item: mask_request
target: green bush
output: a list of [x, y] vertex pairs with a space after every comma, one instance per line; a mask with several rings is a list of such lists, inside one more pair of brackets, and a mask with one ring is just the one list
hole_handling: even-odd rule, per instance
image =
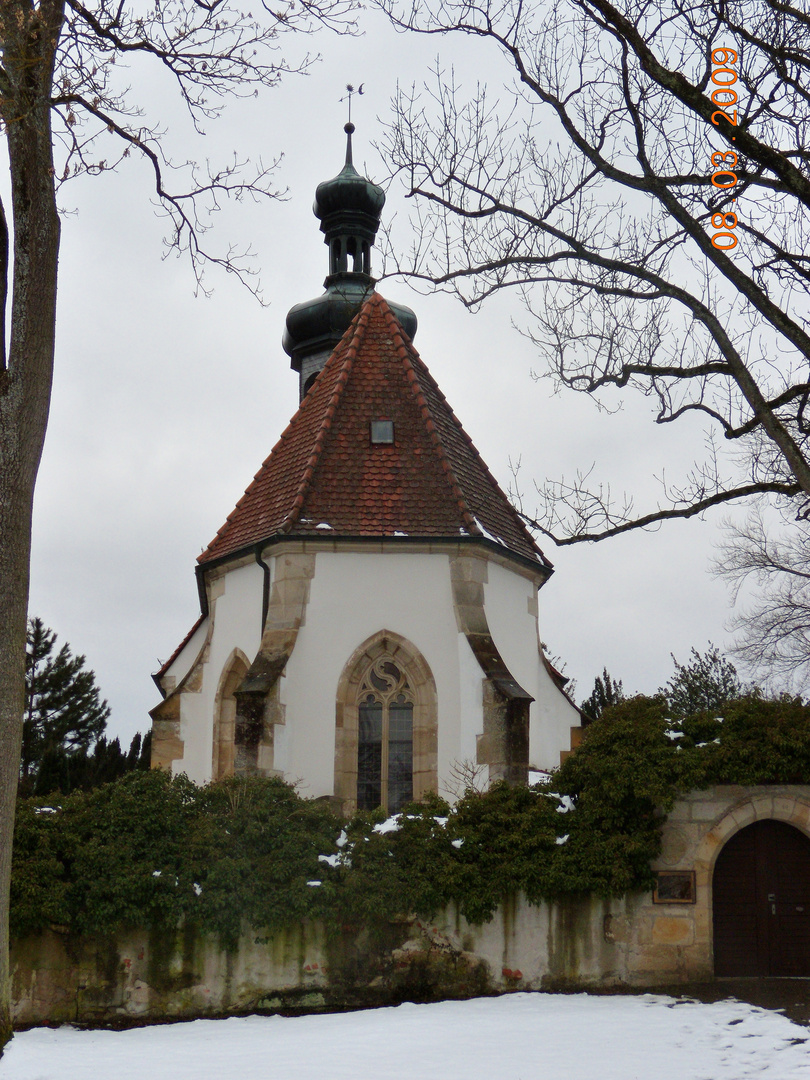
[[122, 926], [174, 925], [180, 917], [234, 939], [242, 918], [260, 926], [279, 927], [311, 912], [312, 903], [306, 883], [319, 871], [318, 854], [332, 847], [339, 822], [324, 805], [299, 798], [291, 787], [278, 780], [232, 779], [200, 789], [182, 776], [171, 778], [163, 771], [137, 772], [87, 793], [72, 793], [46, 805], [43, 799], [21, 800], [18, 808], [12, 880], [12, 933], [19, 936], [55, 923], [79, 932], [111, 932]]
[[725, 706], [723, 718], [704, 713], [679, 720], [669, 719], [664, 698], [636, 697], [608, 709], [585, 732], [583, 744], [548, 781], [528, 789], [497, 783], [484, 793], [469, 790], [453, 807], [432, 795], [386, 823], [379, 811], [343, 824], [323, 802], [304, 799], [281, 780], [234, 778], [202, 788], [161, 771], [135, 772], [96, 790], [71, 794], [47, 805], [41, 798], [19, 801], [12, 882], [12, 933], [19, 937], [55, 924], [79, 932], [114, 932], [117, 928], [175, 926], [180, 918], [233, 942], [243, 922], [273, 930], [307, 917], [322, 918], [332, 929], [386, 924], [396, 913], [432, 916], [452, 900], [471, 923], [487, 921], [503, 898], [523, 890], [531, 902], [569, 895], [619, 895], [651, 885], [650, 862], [660, 851], [662, 821], [679, 793], [716, 784], [810, 783], [810, 708], [794, 698], [767, 702], [753, 695]]
[[659, 853], [663, 820], [678, 794], [719, 784], [810, 784], [810, 707], [791, 697], [768, 702], [755, 694], [725, 705], [722, 718], [707, 712], [676, 720], [670, 719], [665, 698], [639, 696], [606, 710], [600, 719], [586, 730], [582, 747], [565, 762], [552, 780], [556, 791], [572, 798], [577, 808], [571, 815], [570, 838], [553, 874], [558, 893], [594, 892], [610, 896], [651, 885], [650, 860]]

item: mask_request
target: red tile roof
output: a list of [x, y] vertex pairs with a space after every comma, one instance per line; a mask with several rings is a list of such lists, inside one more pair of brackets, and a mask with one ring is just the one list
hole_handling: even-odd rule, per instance
[[[510, 552], [547, 568], [551, 567], [473, 445], [385, 300], [376, 292], [367, 299], [264, 464], [198, 562], [206, 563], [278, 535], [325, 537], [376, 537], [405, 535], [423, 538], [482, 536], [503, 546]], [[371, 444], [370, 421], [380, 419], [394, 421], [394, 444]]]
[[[205, 615], [201, 614], [194, 623], [186, 635], [168, 659], [164, 661], [158, 671], [152, 675], [153, 680], [158, 681], [168, 670], [189, 642], [197, 630], [205, 619]], [[157, 686], [161, 687], [159, 681]]]

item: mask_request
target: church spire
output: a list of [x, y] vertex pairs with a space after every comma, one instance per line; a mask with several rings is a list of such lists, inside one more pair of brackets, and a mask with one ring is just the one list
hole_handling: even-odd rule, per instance
[[313, 209], [321, 223], [320, 227], [330, 251], [329, 276], [348, 273], [361, 274], [373, 285], [370, 250], [375, 240], [385, 199], [385, 193], [382, 188], [359, 174], [354, 167], [352, 157], [352, 136], [356, 127], [350, 122], [344, 126], [347, 137], [346, 159], [343, 169], [336, 177], [320, 184], [317, 189]]
[[[375, 280], [371, 275], [371, 249], [374, 244], [385, 199], [385, 192], [381, 187], [358, 173], [353, 164], [352, 142], [355, 126], [350, 120], [344, 127], [347, 137], [345, 163], [340, 173], [317, 186], [313, 208], [329, 251], [328, 274], [324, 283], [326, 291], [320, 298], [294, 306], [288, 314], [282, 344], [300, 378], [300, 395], [302, 399], [364, 301], [373, 291]], [[408, 307], [391, 304], [392, 309], [410, 338], [416, 332], [416, 316]]]
[[355, 125], [349, 120], [345, 126], [344, 124], [344, 130], [347, 135], [347, 145], [345, 166], [353, 166], [352, 155], [352, 146], [351, 137], [355, 130]]

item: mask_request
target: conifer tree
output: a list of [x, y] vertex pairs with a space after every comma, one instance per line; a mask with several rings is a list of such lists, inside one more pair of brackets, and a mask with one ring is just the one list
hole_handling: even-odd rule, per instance
[[593, 690], [590, 696], [582, 702], [581, 709], [585, 716], [584, 725], [599, 718], [606, 707], [622, 703], [625, 699], [622, 681], [613, 680], [605, 667], [601, 676], [596, 677]]
[[126, 754], [122, 751], [118, 737], [109, 742], [104, 734], [100, 736], [91, 753], [84, 749], [72, 752], [59, 748], [46, 751], [40, 763], [35, 777], [30, 777], [29, 782], [21, 786], [22, 792], [40, 796], [56, 793], [65, 794], [78, 790], [87, 791], [118, 779], [129, 772], [137, 770], [146, 771], [151, 767], [151, 731], [142, 738], [141, 733], [136, 733]]
[[21, 766], [22, 781], [36, 775], [47, 756], [49, 771], [61, 769], [56, 760], [63, 754], [87, 753], [104, 732], [110, 712], [107, 702], [101, 699], [94, 672], [85, 668], [85, 656], [73, 656], [68, 643], [55, 652], [57, 635], [38, 618], [32, 618], [28, 625], [26, 664], [26, 689]]
[[746, 691], [738, 676], [735, 666], [720, 653], [717, 647], [710, 642], [706, 654], [700, 654], [693, 646], [691, 650], [691, 663], [681, 665], [672, 654], [676, 674], [658, 691], [665, 697], [672, 717], [685, 717], [701, 712], [714, 710], [731, 701], [739, 699]]

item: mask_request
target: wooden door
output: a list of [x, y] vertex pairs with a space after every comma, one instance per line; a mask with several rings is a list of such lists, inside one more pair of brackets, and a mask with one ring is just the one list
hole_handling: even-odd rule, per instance
[[747, 827], [733, 836], [721, 851], [715, 866], [713, 881], [713, 907], [715, 974], [719, 976], [810, 976], [810, 840], [796, 828], [778, 821], [764, 820]]

